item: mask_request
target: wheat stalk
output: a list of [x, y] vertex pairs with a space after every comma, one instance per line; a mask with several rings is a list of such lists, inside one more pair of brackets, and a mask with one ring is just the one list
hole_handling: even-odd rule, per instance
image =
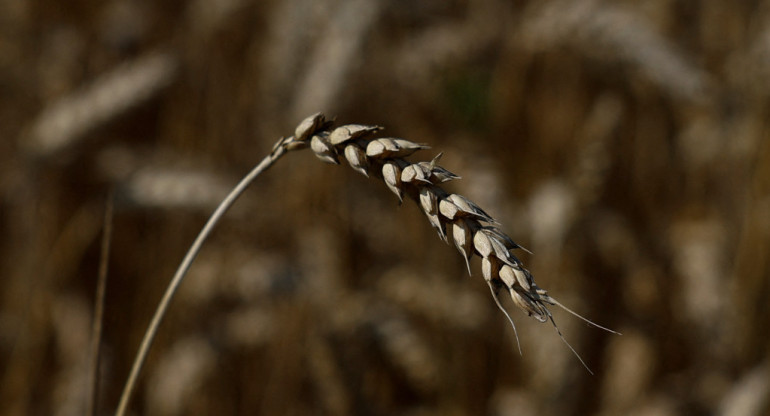
[[208, 236], [227, 211], [253, 180], [288, 151], [310, 148], [318, 158], [327, 163], [338, 164], [343, 157], [353, 169], [365, 176], [381, 179], [402, 202], [405, 196], [415, 201], [443, 241], [447, 242], [451, 239], [465, 261], [470, 275], [470, 258], [475, 255], [481, 258], [482, 273], [498, 308], [503, 312], [513, 328], [520, 354], [521, 349], [515, 324], [499, 299], [500, 289], [506, 289], [517, 307], [542, 323], [550, 320], [559, 336], [589, 372], [593, 374], [586, 364], [564, 337], [556, 324], [548, 306], [556, 305], [592, 325], [612, 333], [616, 332], [596, 324], [561, 304], [536, 285], [531, 274], [510, 250], [523, 249], [501, 230], [498, 222], [477, 205], [463, 196], [445, 191], [440, 184], [461, 178], [438, 165], [441, 152], [430, 161], [410, 162], [404, 158], [430, 146], [398, 138], [375, 138], [374, 134], [380, 131], [383, 127], [357, 124], [345, 125], [333, 128], [333, 120], [327, 120], [322, 113], [316, 113], [303, 120], [296, 128], [293, 136], [279, 139], [273, 147], [271, 153], [246, 175], [219, 205], [199, 234], [178, 268], [157, 308], [137, 353], [116, 412], [117, 416], [124, 415], [147, 356], [168, 306]]
[[97, 283], [91, 335], [89, 371], [89, 397], [86, 403], [86, 416], [94, 416], [98, 413], [100, 358], [101, 353], [103, 321], [110, 250], [112, 238], [112, 230], [114, 199], [114, 190], [109, 191], [104, 215]]
[[149, 326], [145, 333], [134, 361], [128, 378], [121, 396], [115, 416], [124, 416], [132, 396], [139, 376], [146, 360], [147, 355], [170, 303], [205, 241], [226, 212], [256, 177], [271, 166], [289, 150], [304, 147], [296, 142], [293, 137], [278, 139], [270, 154], [266, 157], [245, 176], [225, 198], [220, 204], [204, 226], [183, 259], [157, 307]]

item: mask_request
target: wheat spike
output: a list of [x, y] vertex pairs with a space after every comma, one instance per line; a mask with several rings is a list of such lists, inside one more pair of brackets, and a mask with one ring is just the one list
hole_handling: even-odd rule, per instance
[[445, 182], [461, 178], [438, 165], [441, 152], [431, 160], [413, 163], [403, 158], [429, 146], [402, 139], [372, 137], [382, 127], [358, 124], [343, 125], [330, 131], [331, 125], [319, 112], [302, 121], [296, 130], [296, 136], [283, 140], [287, 149], [303, 148], [293, 143], [311, 140], [310, 147], [319, 159], [332, 163], [338, 163], [338, 155], [343, 155], [353, 169], [368, 177], [380, 178], [401, 202], [405, 195], [414, 200], [441, 238], [447, 243], [449, 238], [447, 231], [451, 226], [450, 235], [455, 246], [464, 258], [470, 275], [470, 258], [475, 254], [481, 258], [482, 272], [497, 305], [512, 325], [518, 345], [518, 337], [513, 321], [498, 298], [499, 289], [505, 288], [510, 294], [513, 304], [530, 316], [541, 322], [551, 321], [560, 337], [584, 365], [583, 361], [566, 341], [556, 325], [547, 305], [555, 305], [598, 328], [617, 333], [590, 321], [565, 307], [536, 285], [531, 274], [511, 251], [517, 249], [526, 250], [515, 242], [499, 228], [499, 223], [475, 203], [460, 195], [447, 193], [440, 185]]

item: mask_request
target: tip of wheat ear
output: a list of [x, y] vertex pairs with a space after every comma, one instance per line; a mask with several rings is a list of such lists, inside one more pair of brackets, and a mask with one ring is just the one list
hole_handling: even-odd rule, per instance
[[619, 333], [598, 325], [580, 315], [558, 302], [537, 286], [532, 275], [511, 251], [518, 249], [530, 252], [517, 244], [499, 228], [500, 224], [480, 207], [462, 195], [448, 193], [439, 185], [461, 177], [438, 165], [442, 152], [429, 161], [411, 162], [404, 158], [420, 150], [429, 149], [428, 145], [399, 138], [374, 138], [383, 127], [360, 124], [350, 124], [332, 128], [333, 122], [319, 112], [304, 119], [295, 129], [295, 135], [284, 140], [283, 145], [289, 150], [309, 147], [320, 160], [337, 165], [341, 155], [353, 169], [367, 177], [380, 178], [401, 201], [405, 195], [414, 200], [444, 242], [450, 238], [464, 259], [470, 275], [470, 258], [475, 255], [481, 258], [482, 273], [498, 308], [503, 312], [513, 328], [520, 353], [521, 349], [515, 325], [497, 296], [503, 287], [509, 293], [514, 305], [530, 316], [541, 322], [551, 321], [559, 336], [590, 373], [589, 368], [563, 336], [547, 305], [555, 305], [593, 326], [615, 334]]

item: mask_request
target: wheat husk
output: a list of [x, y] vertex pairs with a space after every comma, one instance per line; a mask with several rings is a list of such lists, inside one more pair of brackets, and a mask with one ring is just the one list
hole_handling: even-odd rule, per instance
[[443, 241], [448, 242], [447, 230], [451, 228], [451, 240], [463, 258], [470, 274], [470, 260], [473, 255], [480, 257], [482, 273], [497, 306], [505, 315], [514, 330], [518, 345], [518, 337], [514, 323], [498, 296], [501, 289], [505, 289], [509, 294], [513, 304], [529, 316], [541, 322], [550, 320], [561, 338], [576, 355], [575, 350], [567, 343], [555, 323], [548, 306], [555, 305], [599, 328], [614, 332], [593, 323], [567, 308], [548, 295], [547, 291], [537, 286], [532, 275], [511, 251], [523, 248], [501, 230], [497, 221], [479, 206], [462, 195], [447, 192], [440, 185], [444, 183], [461, 177], [438, 165], [442, 152], [435, 156], [432, 160], [413, 163], [403, 158], [429, 146], [402, 139], [372, 137], [382, 128], [378, 126], [355, 124], [344, 125], [330, 131], [331, 126], [319, 112], [304, 120], [296, 130], [298, 137], [287, 139], [287, 143], [304, 140], [311, 136], [311, 148], [318, 158], [328, 163], [338, 163], [338, 155], [343, 153], [351, 168], [368, 177], [382, 179], [388, 188], [402, 201], [405, 195], [413, 199]]

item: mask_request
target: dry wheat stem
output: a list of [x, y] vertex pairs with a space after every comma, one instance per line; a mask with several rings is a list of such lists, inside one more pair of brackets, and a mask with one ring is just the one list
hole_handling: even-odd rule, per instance
[[86, 415], [90, 416], [94, 416], [97, 412], [98, 401], [99, 397], [98, 392], [100, 362], [101, 338], [103, 326], [103, 315], [106, 292], [106, 287], [112, 231], [113, 205], [113, 198], [114, 192], [112, 189], [108, 194], [103, 223], [103, 228], [99, 264], [97, 287], [95, 298], [95, 304], [92, 325], [89, 368], [90, 372], [89, 377], [89, 397], [86, 404]]
[[289, 150], [303, 147], [302, 144], [296, 144], [291, 137], [277, 141], [270, 154], [266, 157], [242, 179], [220, 204], [202, 229], [183, 259], [158, 306], [144, 337], [136, 356], [128, 379], [124, 387], [116, 413], [117, 416], [124, 416], [134, 391], [138, 377], [146, 360], [147, 355], [156, 335], [161, 322], [172, 299], [205, 241], [226, 212], [257, 176], [267, 169]]

